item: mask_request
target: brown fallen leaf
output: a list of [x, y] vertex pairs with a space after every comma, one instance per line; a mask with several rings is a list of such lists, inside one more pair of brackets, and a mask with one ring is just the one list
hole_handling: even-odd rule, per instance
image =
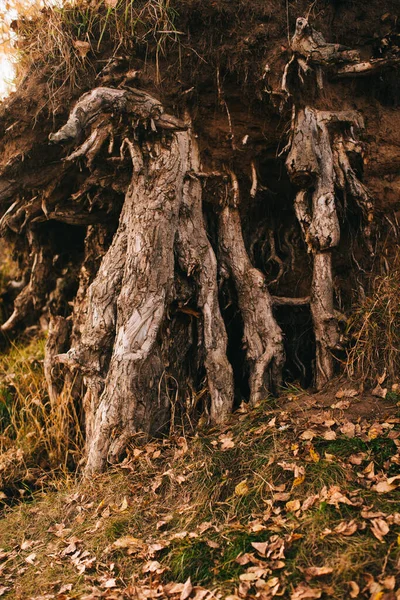
[[387, 589], [391, 591], [395, 589], [396, 585], [396, 580], [395, 576], [389, 576], [380, 581], [381, 582], [386, 590]]
[[267, 541], [265, 542], [252, 542], [251, 544], [257, 551], [260, 555], [264, 557], [266, 556], [266, 552], [269, 545], [269, 542]]
[[191, 594], [193, 587], [191, 582], [191, 578], [189, 577], [184, 584], [180, 597], [180, 600], [187, 600]]
[[36, 553], [32, 553], [27, 557], [25, 558], [25, 562], [29, 563], [29, 564], [33, 565], [35, 561], [37, 556]]
[[91, 48], [90, 43], [84, 41], [78, 40], [74, 40], [73, 43], [74, 48], [77, 50], [80, 57], [85, 58]]
[[348, 400], [341, 400], [331, 405], [331, 407], [332, 409], [345, 410], [350, 407], [350, 401]]
[[343, 521], [337, 526], [336, 526], [334, 531], [338, 534], [340, 534], [346, 536], [350, 536], [354, 534], [357, 530], [358, 526], [354, 519], [348, 522]]
[[349, 594], [351, 598], [357, 598], [360, 592], [360, 588], [358, 584], [354, 581], [350, 581], [349, 584], [350, 590]]
[[[340, 490], [339, 486], [331, 486], [327, 493], [327, 497], [326, 500], [328, 504], [338, 507], [339, 503], [346, 504], [354, 507], [354, 503], [345, 496]], [[321, 495], [322, 497], [322, 492]]]
[[291, 595], [289, 600], [297, 600], [316, 599], [321, 598], [322, 592], [321, 588], [313, 588], [309, 587], [306, 583], [300, 583], [295, 589]]
[[396, 489], [396, 487], [398, 486], [389, 484], [387, 480], [385, 482], [385, 480], [379, 482], [371, 488], [372, 490], [377, 492], [380, 493], [387, 493], [392, 491]]
[[315, 436], [316, 438], [317, 432], [315, 431], [310, 429], [306, 429], [300, 436], [300, 439], [305, 440], [312, 440]]
[[106, 589], [110, 589], [116, 587], [117, 587], [116, 580], [115, 578], [109, 578], [102, 583], [101, 587], [105, 588]]
[[345, 421], [343, 425], [340, 428], [340, 430], [346, 437], [353, 438], [355, 437], [355, 424], [349, 421]]
[[390, 529], [388, 524], [385, 520], [381, 518], [376, 518], [378, 519], [372, 519], [370, 528], [374, 536], [382, 543], [384, 542], [383, 537], [388, 533]]
[[235, 490], [234, 492], [236, 496], [244, 496], [248, 494], [249, 492], [249, 488], [247, 484], [247, 479], [240, 482], [240, 483], [236, 485]]
[[321, 567], [317, 567], [313, 566], [305, 569], [304, 570], [307, 580], [311, 579], [311, 578], [324, 576], [332, 573], [334, 568], [325, 566]]
[[227, 434], [228, 435], [222, 435], [219, 437], [221, 445], [221, 450], [225, 451], [227, 450], [235, 447], [235, 444], [233, 440], [231, 435]]
[[382, 388], [380, 384], [378, 382], [378, 385], [371, 391], [372, 395], [385, 399], [387, 394], [388, 390], [387, 388]]
[[355, 389], [351, 388], [347, 389], [341, 389], [335, 394], [336, 398], [340, 399], [345, 397], [348, 398], [352, 398], [358, 395], [359, 395], [359, 391]]
[[144, 545], [143, 541], [130, 535], [126, 535], [116, 540], [112, 545], [112, 549], [126, 549], [128, 555], [132, 554], [137, 553], [143, 549]]
[[285, 506], [287, 511], [290, 512], [294, 512], [300, 509], [300, 500], [296, 499], [291, 501], [286, 502], [286, 504]]

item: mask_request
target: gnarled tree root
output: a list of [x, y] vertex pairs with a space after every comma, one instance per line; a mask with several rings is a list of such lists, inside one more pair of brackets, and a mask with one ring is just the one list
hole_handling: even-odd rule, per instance
[[238, 302], [244, 325], [244, 343], [250, 371], [249, 383], [250, 387], [250, 403], [254, 405], [263, 398], [267, 396], [272, 387], [277, 387], [281, 384], [282, 372], [284, 361], [283, 339], [282, 332], [273, 315], [273, 301], [268, 291], [263, 274], [251, 264], [244, 244], [238, 207], [239, 201], [239, 185], [234, 173], [230, 170], [231, 184], [231, 199], [221, 211], [219, 222], [219, 236], [220, 252], [224, 262], [234, 281], [238, 296]]
[[178, 256], [182, 267], [188, 274], [194, 276], [198, 284], [198, 305], [202, 312], [202, 321], [205, 352], [205, 365], [211, 400], [211, 420], [216, 423], [224, 421], [232, 409], [233, 399], [233, 375], [232, 368], [226, 356], [227, 346], [227, 336], [218, 301], [217, 262], [214, 252], [208, 239], [204, 223], [202, 208], [202, 186], [197, 176], [200, 171], [200, 165], [199, 154], [195, 137], [191, 134], [178, 133], [178, 137], [183, 138], [183, 144], [189, 143], [187, 154], [189, 162], [183, 189], [183, 194], [178, 233]]
[[337, 191], [341, 190], [344, 196], [348, 193], [358, 205], [367, 222], [372, 218], [372, 200], [365, 186], [358, 180], [349, 160], [348, 153], [353, 152], [361, 153], [361, 146], [353, 137], [358, 129], [363, 128], [363, 121], [359, 114], [353, 111], [321, 111], [308, 107], [299, 110], [295, 116], [290, 150], [286, 162], [290, 178], [301, 190], [297, 193], [294, 205], [296, 214], [309, 250], [313, 255], [313, 277], [310, 304], [316, 340], [316, 361], [315, 380], [316, 388], [320, 388], [332, 378], [334, 371], [332, 351], [339, 348], [339, 336], [338, 323], [333, 302], [332, 249], [338, 245], [340, 238], [340, 229], [337, 215], [336, 200]]

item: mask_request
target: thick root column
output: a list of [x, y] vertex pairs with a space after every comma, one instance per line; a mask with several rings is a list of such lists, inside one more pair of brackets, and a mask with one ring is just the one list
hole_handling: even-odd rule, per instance
[[362, 128], [363, 122], [359, 115], [352, 111], [340, 111], [336, 112], [320, 111], [307, 107], [298, 111], [294, 122], [291, 146], [286, 162], [289, 175], [294, 183], [301, 188], [296, 197], [294, 208], [309, 250], [314, 255], [312, 290], [310, 304], [313, 319], [316, 341], [316, 364], [315, 383], [319, 389], [332, 378], [334, 371], [332, 350], [339, 348], [339, 338], [338, 325], [333, 306], [333, 287], [331, 250], [338, 245], [340, 238], [340, 229], [337, 215], [336, 200], [337, 190], [341, 190], [344, 196], [349, 193], [357, 203], [366, 218], [370, 219], [372, 212], [372, 201], [365, 187], [357, 178], [350, 164], [347, 152], [362, 152], [360, 147], [349, 132], [350, 128]]
[[152, 149], [153, 158], [146, 171], [142, 164], [132, 181], [126, 197], [127, 239], [126, 256], [121, 287], [117, 303], [116, 337], [108, 371], [99, 405], [95, 413], [92, 435], [88, 442], [88, 454], [87, 471], [97, 471], [103, 468], [107, 459], [112, 462], [116, 460], [124, 449], [129, 438], [139, 431], [154, 432], [165, 425], [168, 419], [168, 402], [159, 389], [159, 385], [164, 369], [157, 340], [167, 301], [171, 299], [174, 274], [173, 244], [175, 239], [184, 173], [177, 140], [174, 136], [168, 148], [158, 143]]
[[198, 283], [198, 305], [202, 312], [204, 345], [205, 349], [205, 365], [211, 400], [210, 420], [215, 423], [223, 422], [232, 409], [233, 399], [233, 377], [232, 368], [226, 356], [227, 344], [227, 334], [220, 310], [218, 298], [217, 263], [215, 255], [207, 236], [204, 223], [202, 208], [202, 186], [196, 175], [200, 170], [200, 164], [196, 140], [192, 135], [181, 133], [177, 135], [182, 141], [183, 146], [189, 145], [187, 150], [188, 162], [188, 175], [184, 183], [178, 235], [178, 255], [182, 267], [189, 275], [193, 275]]
[[[165, 371], [165, 358], [162, 354], [160, 330], [166, 316], [166, 310], [174, 298], [174, 251], [176, 243], [180, 264], [198, 283], [198, 302], [202, 312], [205, 363], [211, 399], [211, 418], [213, 422], [223, 422], [233, 407], [233, 373], [226, 356], [227, 336], [218, 303], [217, 267], [215, 256], [206, 234], [202, 212], [202, 189], [196, 174], [200, 170], [197, 145], [183, 122], [164, 114], [161, 104], [143, 92], [98, 89], [82, 97], [75, 107], [66, 125], [50, 138], [53, 142], [78, 141], [84, 128], [96, 121], [102, 111], [114, 111], [132, 114], [145, 126], [150, 123], [152, 132], [147, 142], [140, 144], [126, 137], [121, 145], [121, 158], [129, 150], [133, 167], [132, 179], [126, 194], [117, 232], [99, 267], [97, 274], [85, 293], [87, 285], [85, 272], [81, 272], [81, 285], [78, 295], [80, 306], [74, 310], [73, 346], [67, 353], [58, 356], [58, 361], [82, 373], [86, 387], [84, 402], [88, 458], [86, 470], [90, 472], [102, 470], [107, 463], [118, 459], [132, 436], [141, 433], [157, 433], [168, 424], [170, 407], [167, 391], [161, 384]], [[89, 167], [106, 139], [114, 136], [111, 127], [102, 122], [81, 145], [68, 159], [86, 156]], [[175, 130], [161, 142], [156, 128]]]
[[273, 315], [273, 301], [267, 289], [265, 279], [262, 273], [252, 266], [244, 244], [238, 207], [239, 197], [239, 188], [237, 178], [231, 173], [233, 196], [233, 206], [228, 205], [224, 207], [221, 213], [219, 223], [219, 236], [220, 248], [223, 259], [231, 274], [236, 286], [239, 307], [242, 314], [244, 326], [244, 342], [250, 370], [250, 403], [255, 404], [267, 395], [271, 387], [280, 386], [284, 361], [283, 339], [282, 332]]

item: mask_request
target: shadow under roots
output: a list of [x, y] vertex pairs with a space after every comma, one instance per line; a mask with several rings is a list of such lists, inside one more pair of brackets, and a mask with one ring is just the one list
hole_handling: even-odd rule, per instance
[[286, 360], [283, 372], [283, 385], [298, 382], [303, 389], [313, 386], [316, 347], [312, 319], [309, 306], [292, 307], [282, 306], [277, 306], [274, 312], [276, 319], [284, 334], [284, 347], [286, 356]]
[[244, 326], [242, 316], [238, 306], [237, 294], [234, 286], [230, 280], [224, 282], [221, 293], [221, 311], [224, 320], [228, 338], [227, 356], [229, 361], [232, 366], [234, 378], [234, 401], [233, 410], [237, 409], [240, 405], [242, 401], [248, 401], [250, 395], [249, 378], [249, 374], [246, 362], [246, 352], [243, 343]]

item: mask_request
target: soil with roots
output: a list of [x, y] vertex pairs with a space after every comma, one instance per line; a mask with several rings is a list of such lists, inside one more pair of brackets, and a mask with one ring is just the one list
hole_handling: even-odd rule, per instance
[[120, 458], [132, 437], [164, 434], [178, 418], [193, 424], [200, 418], [219, 423], [244, 401], [254, 405], [285, 383], [320, 389], [339, 373], [347, 354], [346, 324], [353, 308], [366, 296], [373, 275], [389, 269], [397, 242], [400, 207], [399, 101], [400, 39], [397, 2], [387, 0], [380, 6], [358, 2], [238, 2], [176, 2], [177, 26], [183, 39], [161, 55], [139, 45], [132, 55], [89, 54], [90, 68], [78, 89], [62, 87], [49, 98], [45, 69], [29, 72], [16, 91], [0, 108], [0, 232], [19, 263], [20, 279], [11, 281], [7, 289], [8, 312], [1, 327], [7, 339], [36, 324], [48, 329], [45, 371], [52, 402], [67, 386], [80, 406], [86, 430], [87, 471], [97, 471]]

